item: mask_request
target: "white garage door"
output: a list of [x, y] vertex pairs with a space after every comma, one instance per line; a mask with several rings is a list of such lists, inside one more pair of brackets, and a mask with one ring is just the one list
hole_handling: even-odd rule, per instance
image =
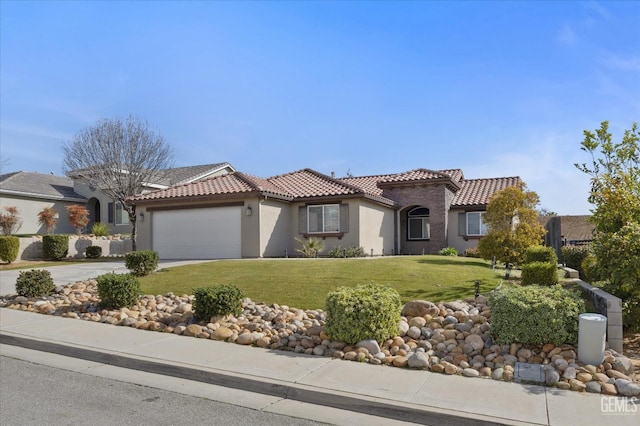
[[223, 207], [166, 211], [157, 211], [153, 213], [152, 240], [153, 249], [158, 252], [160, 259], [200, 259], [241, 258], [241, 207], [235, 207]]

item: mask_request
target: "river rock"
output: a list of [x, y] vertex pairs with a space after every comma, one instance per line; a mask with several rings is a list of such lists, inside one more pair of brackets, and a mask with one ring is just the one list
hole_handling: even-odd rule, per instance
[[425, 369], [429, 367], [428, 358], [424, 352], [417, 351], [413, 353], [407, 357], [407, 363], [410, 368], [415, 369]]

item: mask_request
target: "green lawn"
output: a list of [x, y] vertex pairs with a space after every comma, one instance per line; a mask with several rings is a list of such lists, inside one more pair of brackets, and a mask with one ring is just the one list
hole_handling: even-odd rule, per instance
[[357, 259], [281, 259], [225, 260], [165, 269], [151, 275], [141, 278], [142, 290], [144, 294], [161, 294], [172, 292], [179, 295], [192, 294], [194, 288], [223, 284], [234, 284], [242, 290], [245, 296], [257, 302], [276, 303], [304, 309], [323, 308], [327, 293], [341, 286], [351, 286], [371, 282], [388, 285], [396, 289], [404, 302], [416, 299], [423, 299], [435, 302], [456, 300], [474, 295], [474, 281], [479, 279], [481, 291], [485, 293], [498, 286], [504, 276], [504, 270], [492, 271], [489, 264], [481, 259], [424, 255], [426, 256], [398, 256]]

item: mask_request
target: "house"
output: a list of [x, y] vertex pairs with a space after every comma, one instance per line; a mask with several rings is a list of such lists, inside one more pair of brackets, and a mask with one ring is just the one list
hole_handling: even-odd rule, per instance
[[595, 225], [590, 220], [590, 215], [566, 215], [564, 216], [547, 216], [539, 218], [540, 223], [544, 226], [547, 231], [545, 238], [545, 245], [555, 249], [559, 258], [561, 257], [561, 247], [568, 245], [576, 246], [589, 244], [593, 238], [595, 230]]
[[196, 259], [272, 257], [295, 256], [299, 245], [295, 238], [322, 238], [327, 251], [336, 246], [359, 246], [372, 255], [437, 253], [440, 249], [450, 246], [462, 251], [477, 246], [477, 242], [487, 231], [481, 218], [491, 195], [497, 191], [521, 183], [520, 177], [509, 177], [465, 180], [461, 169], [435, 171], [419, 169], [401, 173], [358, 177], [335, 178], [307, 168], [297, 171], [264, 179], [238, 171], [132, 197], [127, 202], [135, 204], [138, 215], [138, 248], [156, 250], [162, 259]]
[[46, 228], [38, 223], [38, 213], [46, 207], [52, 207], [59, 212], [59, 217], [56, 232], [61, 233], [75, 233], [74, 228], [70, 225], [65, 207], [76, 204], [85, 204], [88, 199], [74, 190], [73, 179], [47, 174], [20, 171], [11, 173], [0, 175], [0, 209], [8, 206], [17, 207], [22, 225], [17, 229], [16, 234], [41, 234], [46, 233]]
[[[19, 234], [30, 234], [45, 233], [46, 229], [38, 223], [37, 214], [45, 207], [54, 207], [60, 215], [55, 233], [75, 233], [75, 229], [69, 224], [66, 206], [80, 203], [88, 208], [90, 221], [86, 229], [90, 229], [95, 222], [102, 222], [108, 225], [110, 233], [115, 234], [131, 232], [128, 215], [120, 203], [116, 202], [86, 181], [79, 172], [70, 172], [68, 178], [46, 174], [23, 172], [17, 172], [0, 176], [0, 208], [4, 206], [13, 206], [18, 207], [23, 224], [19, 230]], [[236, 171], [229, 163], [219, 163], [164, 169], [161, 178], [146, 184], [141, 193], [168, 188], [173, 185], [187, 184], [199, 180]]]

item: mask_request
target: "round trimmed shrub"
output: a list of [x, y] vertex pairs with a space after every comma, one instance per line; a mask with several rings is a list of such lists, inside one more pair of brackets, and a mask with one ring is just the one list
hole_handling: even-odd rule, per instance
[[352, 344], [367, 339], [372, 339], [381, 342], [395, 335], [398, 331], [398, 327], [402, 305], [400, 297], [396, 290], [386, 286], [371, 283], [352, 287], [342, 287], [328, 294], [326, 300], [326, 308], [327, 318], [325, 322], [325, 331], [332, 339]]
[[3, 262], [11, 263], [16, 260], [18, 255], [20, 242], [18, 237], [12, 236], [0, 236], [0, 260], [5, 261]]
[[109, 273], [97, 277], [97, 287], [102, 306], [109, 309], [119, 309], [123, 307], [130, 307], [136, 304], [139, 296], [141, 292], [139, 280], [132, 274], [123, 274]]
[[521, 343], [526, 344], [542, 344], [551, 343], [558, 345], [566, 343], [573, 344], [577, 343], [578, 333], [579, 315], [585, 311], [584, 301], [579, 294], [565, 289], [560, 285], [545, 287], [533, 285], [525, 287], [517, 286], [507, 287], [495, 292], [490, 296], [491, 316], [491, 333], [499, 344]]
[[216, 286], [204, 287], [198, 288], [194, 290], [194, 304], [193, 302], [194, 316], [200, 320], [209, 320], [211, 317], [221, 315], [239, 315], [242, 311], [242, 301], [243, 295], [240, 289], [234, 285], [218, 285]]
[[149, 274], [157, 269], [159, 260], [158, 252], [151, 250], [141, 250], [129, 252], [125, 256], [125, 265], [131, 272], [133, 274], [137, 276], [143, 276]]
[[55, 289], [55, 285], [49, 271], [45, 270], [40, 270], [32, 269], [34, 270], [20, 272], [15, 285], [17, 294], [21, 296], [30, 297], [38, 297], [51, 294]]
[[62, 259], [66, 257], [68, 253], [69, 239], [69, 235], [55, 234], [50, 235], [43, 235], [43, 255], [45, 259], [52, 260], [58, 260]]
[[85, 256], [88, 258], [94, 259], [99, 258], [102, 256], [102, 248], [99, 246], [88, 246], [85, 251]]

